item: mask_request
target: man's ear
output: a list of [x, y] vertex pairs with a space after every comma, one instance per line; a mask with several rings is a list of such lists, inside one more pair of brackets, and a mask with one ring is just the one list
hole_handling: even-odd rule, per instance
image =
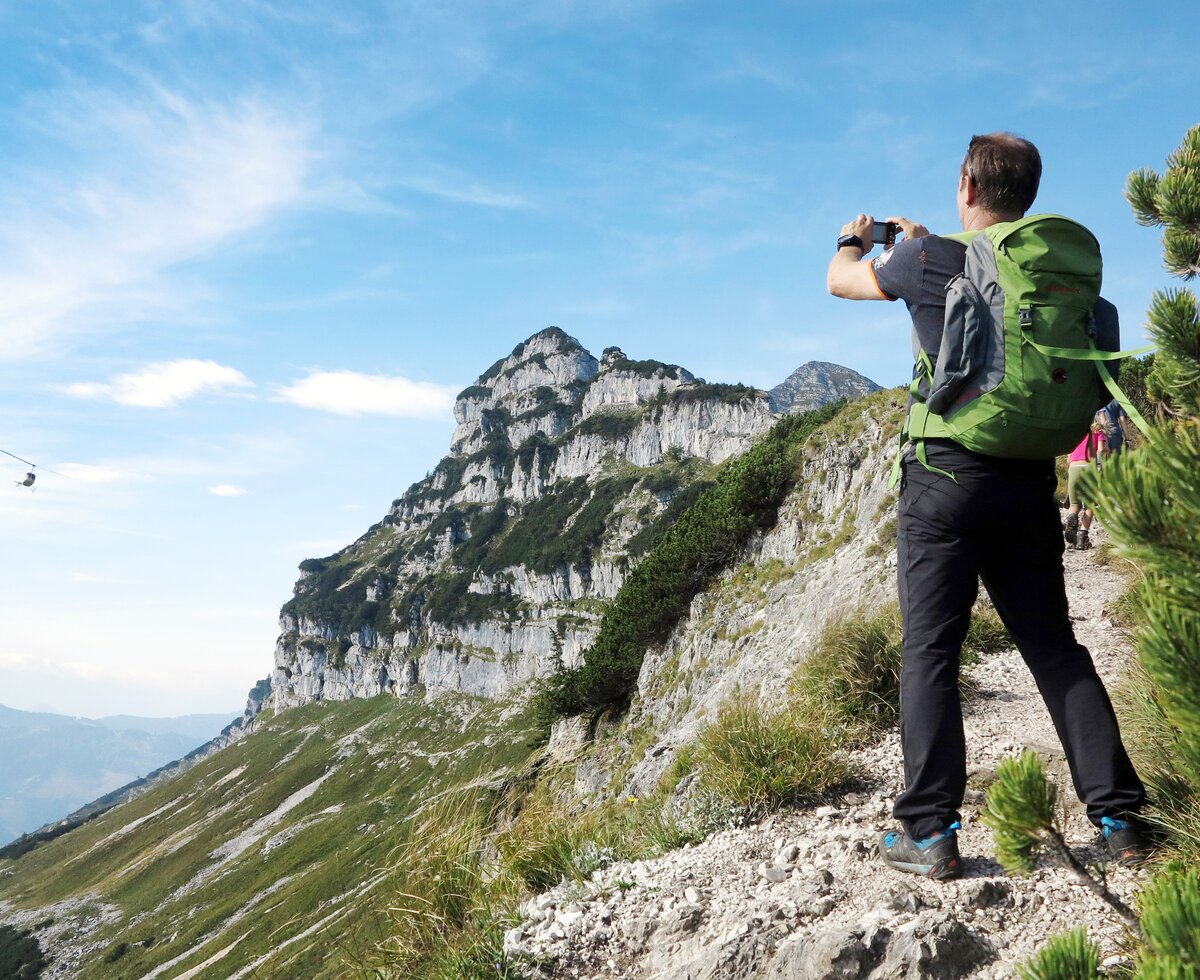
[[977, 188], [974, 180], [970, 175], [963, 173], [960, 178], [964, 195], [964, 203], [969, 206], [974, 205], [977, 195]]

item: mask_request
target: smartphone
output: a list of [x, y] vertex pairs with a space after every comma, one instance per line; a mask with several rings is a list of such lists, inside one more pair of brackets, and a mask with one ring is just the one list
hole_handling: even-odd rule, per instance
[[887, 249], [891, 248], [895, 243], [899, 228], [897, 224], [893, 222], [887, 222], [875, 221], [873, 224], [872, 239], [873, 243], [882, 245]]

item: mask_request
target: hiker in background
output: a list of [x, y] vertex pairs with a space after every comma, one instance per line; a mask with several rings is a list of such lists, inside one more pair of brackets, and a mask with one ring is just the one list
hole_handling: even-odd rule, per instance
[[[939, 879], [959, 878], [963, 870], [956, 837], [966, 782], [966, 750], [958, 685], [959, 659], [981, 578], [1039, 688], [1062, 742], [1078, 794], [1115, 858], [1130, 864], [1144, 859], [1148, 851], [1145, 828], [1137, 816], [1147, 796], [1124, 748], [1111, 702], [1087, 651], [1074, 637], [1065, 593], [1062, 530], [1055, 493], [1054, 457], [1064, 451], [1030, 453], [1031, 458], [1002, 458], [966, 449], [958, 440], [921, 436], [904, 451], [899, 505], [898, 576], [904, 635], [900, 705], [905, 787], [892, 808], [901, 827], [880, 837], [881, 859], [894, 868]], [[889, 217], [904, 239], [868, 262], [876, 222], [862, 212], [843, 227], [827, 272], [827, 288], [836, 296], [858, 300], [905, 300], [913, 325], [915, 395], [939, 355], [947, 309], [947, 284], [965, 271], [969, 239], [996, 224], [1021, 220], [1034, 201], [1041, 176], [1041, 157], [1032, 143], [1006, 132], [973, 137], [957, 175], [957, 205], [963, 236], [931, 235], [925, 227], [904, 217]], [[1054, 381], [1084, 380], [1083, 363], [1055, 371]], [[1096, 321], [1116, 310], [1100, 301], [1094, 311]], [[906, 430], [911, 433], [919, 399], [913, 398]], [[1092, 276], [1098, 291], [1099, 255], [1097, 248]], [[1087, 385], [1096, 380], [1095, 367], [1088, 365]], [[1063, 219], [1048, 219], [1056, 229], [1065, 226]], [[1004, 318], [1005, 335], [1015, 327]]]
[[1104, 429], [1107, 437], [1107, 448], [1110, 453], [1117, 454], [1130, 442], [1131, 423], [1124, 407], [1114, 398], [1101, 411], [1103, 418]]
[[1085, 504], [1078, 485], [1079, 478], [1090, 469], [1099, 468], [1101, 456], [1109, 451], [1109, 441], [1106, 431], [1107, 417], [1103, 409], [1097, 415], [1090, 432], [1068, 457], [1068, 490], [1069, 510], [1064, 529], [1065, 544], [1081, 551], [1091, 547], [1089, 532], [1094, 516], [1092, 509]]

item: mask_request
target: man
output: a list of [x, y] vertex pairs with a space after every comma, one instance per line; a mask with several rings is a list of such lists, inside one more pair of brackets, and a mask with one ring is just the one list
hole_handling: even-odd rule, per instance
[[1128, 440], [1130, 425], [1128, 414], [1115, 398], [1102, 409], [1105, 419], [1105, 428], [1107, 436], [1107, 448], [1110, 453], [1115, 454], [1121, 452]]
[[[882, 835], [881, 856], [891, 867], [940, 879], [958, 878], [963, 871], [956, 838], [966, 780], [965, 740], [958, 688], [959, 659], [980, 577], [1033, 676], [1065, 750], [1077, 793], [1116, 857], [1130, 864], [1145, 858], [1146, 842], [1136, 812], [1146, 803], [1145, 791], [1123, 747], [1112, 706], [1087, 650], [1075, 640], [1068, 614], [1053, 460], [1000, 459], [971, 452], [950, 439], [927, 439], [925, 466], [909, 448], [904, 455], [899, 506], [898, 571], [904, 638], [901, 684], [901, 729], [906, 787], [893, 806], [901, 829]], [[831, 294], [853, 300], [904, 300], [911, 315], [915, 342], [936, 362], [943, 328], [946, 284], [964, 269], [965, 243], [929, 233], [925, 227], [900, 216], [891, 218], [905, 238], [873, 261], [864, 259], [871, 250], [872, 216], [861, 214], [844, 226], [826, 278]], [[1035, 200], [1041, 173], [1041, 158], [1034, 145], [1007, 132], [973, 137], [958, 176], [957, 207], [964, 232], [1023, 217]]]

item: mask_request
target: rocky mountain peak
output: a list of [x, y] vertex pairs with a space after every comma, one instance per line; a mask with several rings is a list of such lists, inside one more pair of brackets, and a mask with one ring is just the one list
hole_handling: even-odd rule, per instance
[[784, 381], [770, 390], [768, 394], [771, 411], [783, 414], [793, 414], [814, 409], [842, 398], [853, 399], [881, 390], [881, 386], [852, 369], [834, 363], [819, 361], [810, 361], [799, 367]]
[[573, 406], [578, 402], [586, 385], [594, 379], [599, 371], [599, 362], [575, 339], [556, 327], [550, 327], [535, 334], [515, 347], [509, 355], [496, 362], [469, 387], [460, 392], [454, 408], [454, 416], [460, 427], [451, 449], [454, 453], [469, 451], [474, 438], [489, 430], [489, 417], [501, 411], [509, 417], [528, 417], [558, 405]]

